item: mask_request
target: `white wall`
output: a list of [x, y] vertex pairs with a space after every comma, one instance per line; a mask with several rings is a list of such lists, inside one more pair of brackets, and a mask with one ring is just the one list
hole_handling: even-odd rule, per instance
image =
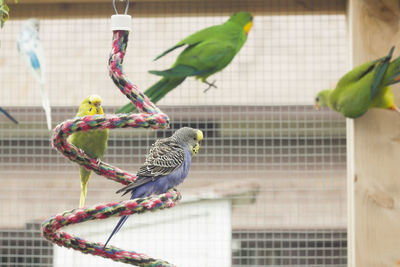
[[[231, 262], [231, 200], [204, 200], [198, 202], [182, 203], [175, 207], [161, 211], [131, 216], [117, 235], [111, 240], [110, 244], [122, 248], [146, 254], [151, 257], [163, 259], [175, 265], [188, 267], [195, 266], [216, 266], [221, 267], [230, 266]], [[90, 255], [86, 255], [71, 249], [55, 246], [54, 255], [54, 267], [103, 266], [126, 266], [125, 264], [113, 262], [112, 260]], [[71, 226], [63, 229], [65, 231], [91, 241], [96, 241], [104, 243], [119, 219], [119, 217], [106, 220], [90, 222]]]

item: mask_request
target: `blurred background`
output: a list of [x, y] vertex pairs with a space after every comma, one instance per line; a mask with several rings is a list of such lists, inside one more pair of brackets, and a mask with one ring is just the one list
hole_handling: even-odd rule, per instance
[[[189, 176], [179, 188], [183, 196], [182, 204], [172, 209], [127, 220], [127, 231], [135, 231], [135, 220], [150, 224], [161, 215], [168, 221], [179, 220], [188, 230], [189, 235], [181, 233], [182, 227], [161, 223], [138, 231], [144, 235], [143, 240], [136, 242], [135, 235], [125, 236], [122, 231], [112, 244], [156, 256], [166, 254], [164, 259], [181, 266], [346, 266], [346, 131], [344, 118], [327, 110], [314, 111], [314, 94], [322, 89], [333, 87], [338, 78], [348, 70], [348, 44], [346, 26], [346, 1], [290, 0], [206, 0], [198, 1], [190, 0], [146, 1], [132, 0], [128, 13], [133, 16], [124, 68], [126, 75], [143, 91], [160, 79], [147, 71], [168, 69], [183, 49], [179, 49], [154, 62], [156, 56], [188, 35], [206, 27], [223, 23], [236, 11], [250, 11], [254, 16], [253, 27], [244, 46], [228, 67], [207, 79], [219, 86], [203, 93], [208, 86], [190, 77], [157, 104], [171, 118], [171, 129], [156, 131], [137, 129], [111, 130], [104, 161], [134, 173], [143, 162], [148, 148], [158, 138], [170, 136], [173, 131], [183, 126], [190, 126], [204, 130], [204, 140], [198, 154], [193, 160]], [[17, 4], [10, 2], [10, 18], [0, 31], [0, 105], [18, 120], [20, 124], [14, 124], [0, 113], [0, 266], [80, 266], [68, 261], [82, 255], [63, 248], [57, 248], [40, 236], [40, 223], [52, 215], [78, 207], [80, 192], [79, 168], [52, 148], [41, 103], [40, 86], [18, 56], [16, 42], [22, 23], [33, 16], [41, 21], [39, 35], [44, 49], [47, 81], [52, 111], [53, 127], [65, 120], [74, 117], [82, 100], [90, 94], [99, 94], [103, 99], [105, 113], [111, 113], [129, 101], [119, 91], [108, 76], [107, 63], [111, 45], [110, 16], [114, 14], [111, 1], [75, 2], [51, 0], [36, 1], [20, 0]], [[93, 173], [89, 183], [86, 206], [128, 199], [114, 193], [122, 186]], [[169, 258], [163, 245], [168, 243], [158, 232], [157, 253], [151, 250], [154, 228], [174, 236], [174, 244], [180, 244], [191, 250], [190, 263], [182, 251]], [[104, 242], [116, 220], [104, 221], [80, 228], [83, 236], [89, 228], [97, 232], [95, 241]], [[98, 260], [111, 267], [112, 261], [84, 255], [87, 267]], [[149, 252], [139, 250], [140, 246], [150, 246]]]

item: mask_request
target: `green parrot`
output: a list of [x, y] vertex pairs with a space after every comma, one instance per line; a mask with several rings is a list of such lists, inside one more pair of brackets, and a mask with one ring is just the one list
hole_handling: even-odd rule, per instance
[[[214, 83], [210, 83], [206, 80], [209, 76], [224, 69], [233, 59], [247, 40], [247, 36], [252, 26], [253, 16], [247, 12], [236, 12], [223, 24], [209, 27], [199, 31], [187, 37], [155, 58], [155, 60], [160, 58], [179, 47], [186, 46], [186, 48], [180, 53], [175, 62], [170, 69], [162, 71], [149, 71], [150, 73], [164, 77], [144, 92], [150, 99], [153, 103], [157, 102], [186, 79], [186, 77], [193, 76], [209, 86], [205, 91], [212, 87], [216, 87]], [[128, 113], [136, 109], [131, 102], [116, 111], [116, 113]]]
[[[103, 156], [107, 146], [108, 134], [108, 129], [100, 130], [101, 129], [84, 132], [77, 132], [68, 137], [68, 141], [72, 144], [81, 149], [88, 155], [93, 158], [100, 158]], [[101, 104], [102, 100], [100, 96], [94, 95], [90, 95], [83, 100], [75, 117], [82, 117], [88, 115], [104, 114]], [[84, 206], [87, 190], [88, 181], [92, 171], [86, 169], [85, 167], [81, 166], [80, 169], [81, 189], [80, 202], [79, 207], [81, 208]]]
[[335, 89], [331, 90], [329, 89], [320, 91], [315, 98], [315, 106], [317, 110], [321, 106], [325, 106], [335, 111], [342, 113], [345, 117], [352, 118], [356, 118], [362, 116], [370, 108], [379, 108], [393, 110], [400, 113], [399, 109], [394, 102], [394, 97], [389, 86], [400, 81], [400, 56], [391, 61], [394, 48], [393, 46], [388, 55], [377, 60], [365, 63], [355, 68], [343, 76], [339, 81]]

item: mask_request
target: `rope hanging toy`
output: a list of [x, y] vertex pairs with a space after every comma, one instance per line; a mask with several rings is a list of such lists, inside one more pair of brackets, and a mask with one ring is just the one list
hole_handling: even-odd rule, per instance
[[[55, 128], [52, 138], [52, 145], [68, 159], [100, 175], [125, 185], [135, 181], [137, 177], [130, 173], [96, 159], [90, 157], [83, 151], [68, 142], [67, 137], [77, 131], [88, 131], [96, 129], [133, 128], [145, 128], [160, 129], [169, 127], [169, 117], [160, 111], [126, 76], [123, 72], [122, 65], [125, 54], [131, 22], [131, 17], [127, 13], [129, 1], [128, 0], [124, 15], [112, 15], [111, 20], [111, 27], [113, 31], [112, 48], [109, 60], [109, 73], [116, 86], [128, 97], [136, 107], [144, 113], [136, 114], [109, 114], [80, 117], [64, 121]], [[89, 208], [78, 208], [55, 215], [42, 223], [42, 233], [45, 238], [58, 245], [74, 249], [86, 254], [97, 255], [117, 261], [139, 266], [153, 267], [174, 266], [162, 260], [155, 259], [143, 254], [132, 251], [127, 251], [112, 246], [108, 246], [102, 250], [104, 244], [89, 241], [67, 233], [60, 231], [61, 227], [92, 220], [99, 220], [113, 217], [158, 210], [175, 206], [181, 197], [180, 193], [174, 189], [163, 194], [156, 196], [99, 205]], [[113, 4], [116, 11], [114, 0]]]

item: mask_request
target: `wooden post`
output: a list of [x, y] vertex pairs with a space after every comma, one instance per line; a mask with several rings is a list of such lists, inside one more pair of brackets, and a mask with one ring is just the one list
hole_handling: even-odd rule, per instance
[[[354, 120], [354, 131], [349, 136], [349, 151], [354, 151], [354, 161], [349, 164], [350, 175], [349, 180], [349, 266], [366, 267], [371, 266], [400, 266], [400, 116], [394, 112], [374, 109], [369, 111], [361, 118]], [[400, 56], [400, 4], [398, 0], [350, 0], [348, 8], [350, 52], [353, 68], [363, 62], [385, 56], [392, 46], [396, 45], [394, 57]], [[396, 97], [396, 104], [400, 105], [400, 87], [395, 85], [392, 89]]]

